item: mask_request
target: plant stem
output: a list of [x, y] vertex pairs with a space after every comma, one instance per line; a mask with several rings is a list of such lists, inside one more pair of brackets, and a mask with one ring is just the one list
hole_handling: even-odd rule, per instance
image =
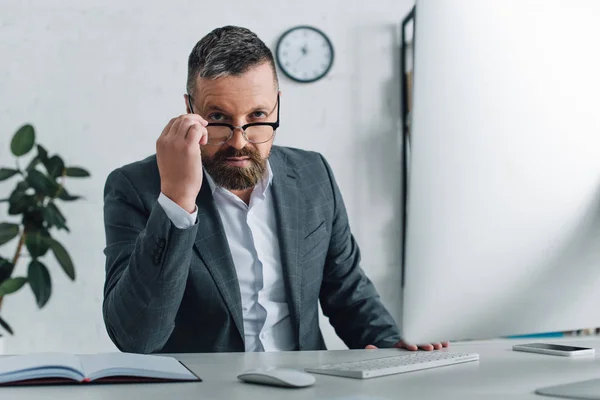
[[[24, 230], [20, 237], [18, 245], [14, 256], [12, 262], [13, 265], [17, 265], [16, 264], [21, 254], [22, 249], [25, 239], [25, 232]], [[0, 309], [2, 304], [3, 298], [4, 297], [0, 296]]]
[[19, 161], [19, 158], [16, 159], [16, 164], [18, 172], [21, 176], [25, 177], [25, 175], [23, 171], [21, 169]]
[[66, 167], [65, 170], [64, 168], [60, 177], [60, 181], [58, 184], [58, 188], [54, 197], [57, 197], [60, 193], [62, 189], [63, 191], [66, 175]]
[[12, 262], [13, 265], [17, 265], [16, 264], [20, 256], [25, 239], [25, 232], [24, 230], [22, 234], [21, 234], [19, 242], [14, 256]]

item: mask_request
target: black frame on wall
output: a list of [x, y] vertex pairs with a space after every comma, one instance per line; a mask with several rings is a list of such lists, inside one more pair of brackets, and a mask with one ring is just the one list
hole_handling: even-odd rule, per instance
[[401, 105], [402, 127], [402, 149], [403, 151], [402, 162], [402, 224], [403, 224], [401, 250], [401, 262], [402, 268], [401, 287], [404, 288], [405, 280], [404, 268], [405, 264], [406, 235], [407, 219], [407, 196], [408, 190], [410, 146], [410, 133], [409, 98], [409, 87], [412, 87], [409, 82], [409, 71], [407, 63], [407, 53], [409, 46], [407, 39], [407, 28], [412, 21], [413, 27], [412, 43], [413, 55], [413, 66], [414, 64], [414, 49], [415, 37], [414, 33], [416, 21], [416, 5], [411, 10], [402, 21], [401, 28], [401, 38], [402, 42], [401, 47], [400, 61], [401, 65]]
[[403, 134], [404, 136], [408, 135], [409, 120], [408, 119], [408, 106], [409, 96], [408, 89], [409, 85], [408, 78], [408, 70], [406, 54], [408, 50], [409, 44], [407, 41], [407, 28], [410, 23], [413, 22], [413, 43], [412, 47], [414, 51], [414, 33], [415, 23], [416, 5], [411, 10], [403, 20], [401, 27], [401, 36], [402, 44], [400, 58], [402, 71], [401, 72], [402, 79], [401, 92], [401, 109], [403, 125]]

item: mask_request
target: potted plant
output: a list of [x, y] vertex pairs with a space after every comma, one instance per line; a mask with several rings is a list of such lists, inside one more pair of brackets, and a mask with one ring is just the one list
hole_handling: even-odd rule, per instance
[[[7, 244], [15, 246], [11, 258], [0, 257], [0, 308], [4, 296], [16, 292], [28, 284], [32, 291], [38, 307], [42, 308], [46, 305], [51, 295], [52, 284], [49, 271], [46, 265], [47, 256], [52, 253], [55, 259], [71, 280], [75, 280], [75, 270], [72, 260], [64, 246], [52, 236], [52, 230], [69, 230], [66, 224], [66, 219], [61, 211], [62, 202], [69, 202], [77, 200], [81, 197], [72, 195], [65, 188], [66, 177], [82, 178], [91, 176], [84, 168], [67, 166], [59, 155], [50, 155], [43, 146], [36, 144], [35, 130], [32, 125], [26, 124], [17, 130], [10, 143], [10, 150], [16, 158], [15, 167], [11, 168], [0, 167], [0, 181], [16, 183], [13, 189], [5, 191], [0, 187], [0, 193], [6, 192], [6, 196], [0, 195], [0, 203], [6, 203], [9, 220], [0, 222], [0, 247]], [[12, 335], [14, 331], [0, 313], [0, 337], [4, 331]], [[27, 264], [26, 274], [14, 275], [15, 267], [19, 262]], [[29, 158], [27, 165], [23, 168], [22, 157], [31, 153], [35, 146], [38, 153]]]

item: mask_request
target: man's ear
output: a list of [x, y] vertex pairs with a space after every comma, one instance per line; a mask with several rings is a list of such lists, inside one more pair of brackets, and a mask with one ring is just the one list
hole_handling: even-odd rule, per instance
[[190, 114], [192, 113], [192, 111], [190, 107], [190, 98], [187, 94], [183, 94], [184, 98], [186, 110], [187, 113]]

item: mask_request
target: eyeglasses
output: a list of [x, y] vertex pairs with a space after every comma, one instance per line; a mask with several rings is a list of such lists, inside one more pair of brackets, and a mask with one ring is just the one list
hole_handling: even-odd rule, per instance
[[[273, 138], [276, 130], [279, 126], [280, 106], [280, 98], [278, 94], [276, 103], [277, 111], [277, 122], [256, 122], [250, 123], [240, 126], [236, 126], [225, 123], [207, 123], [208, 140], [207, 145], [221, 145], [227, 143], [232, 137], [235, 129], [241, 129], [244, 138], [248, 143], [258, 144], [267, 142]], [[194, 113], [191, 102], [191, 97], [188, 93], [188, 102], [191, 112]]]

